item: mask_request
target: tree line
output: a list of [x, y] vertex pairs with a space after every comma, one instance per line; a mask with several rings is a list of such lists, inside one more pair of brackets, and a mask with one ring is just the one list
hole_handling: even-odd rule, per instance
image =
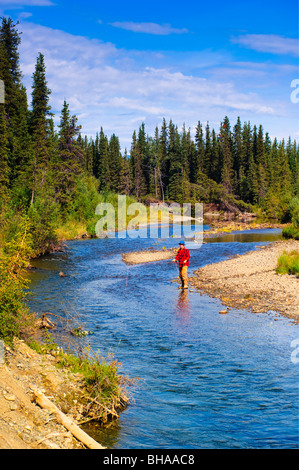
[[101, 127], [95, 137], [82, 136], [77, 117], [72, 114], [66, 101], [62, 105], [58, 129], [54, 125], [54, 117], [50, 104], [51, 91], [47, 84], [45, 57], [39, 52], [32, 78], [31, 102], [28, 104], [27, 91], [22, 82], [23, 77], [20, 68], [19, 46], [21, 41], [21, 35], [12, 19], [2, 18], [0, 29], [0, 78], [5, 84], [5, 103], [0, 104], [0, 199], [1, 221], [2, 226], [10, 213], [24, 213], [29, 217], [37, 244], [44, 244], [52, 228], [70, 218], [81, 220], [92, 220], [99, 194], [116, 193], [132, 196], [138, 200], [153, 199], [169, 202], [215, 202], [227, 207], [233, 205], [242, 210], [260, 206], [270, 217], [281, 219], [286, 215], [288, 205], [294, 196], [298, 196], [299, 178], [299, 149], [296, 141], [271, 139], [261, 126], [252, 126], [249, 122], [241, 123], [240, 117], [233, 126], [226, 115], [217, 130], [210, 128], [209, 123], [198, 122], [193, 133], [184, 126], [180, 131], [173, 121], [163, 120], [152, 136], [147, 135], [144, 122], [132, 133], [131, 147], [122, 152], [119, 139], [114, 133], [109, 138]]
[[299, 183], [299, 149], [296, 142], [290, 138], [286, 141], [271, 140], [268, 133], [264, 133], [262, 126], [251, 126], [250, 122], [241, 123], [239, 118], [233, 127], [226, 115], [218, 132], [210, 128], [209, 123], [204, 126], [201, 122], [197, 123], [193, 138], [190, 129], [179, 129], [171, 120], [168, 124], [164, 118], [160, 129], [156, 127], [154, 136], [147, 136], [144, 123], [133, 134], [129, 157], [121, 155], [117, 138], [114, 134], [109, 141], [102, 128], [96, 139], [84, 140], [84, 151], [89, 157], [87, 169], [98, 178], [100, 189], [133, 194], [137, 199], [150, 195], [160, 200], [182, 202], [199, 200], [205, 202], [216, 202], [229, 195], [247, 204], [258, 205], [265, 207], [278, 206], [283, 201], [288, 201], [293, 195], [298, 195]]

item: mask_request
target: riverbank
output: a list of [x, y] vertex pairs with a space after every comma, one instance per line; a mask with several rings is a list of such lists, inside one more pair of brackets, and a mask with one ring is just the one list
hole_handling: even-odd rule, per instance
[[54, 402], [68, 395], [75, 395], [78, 390], [80, 376], [71, 374], [65, 370], [56, 368], [57, 357], [50, 354], [39, 354], [29, 347], [22, 341], [16, 340], [14, 349], [5, 346], [5, 363], [0, 365], [0, 449], [81, 449], [85, 447], [64, 426], [60, 424], [52, 413], [42, 408], [35, 402], [33, 390], [37, 388]]
[[[281, 240], [243, 255], [214, 264], [207, 265], [195, 271], [190, 278], [190, 286], [199, 291], [221, 300], [225, 308], [245, 308], [257, 313], [272, 311], [299, 320], [299, 280], [295, 275], [281, 274], [276, 273], [278, 257], [285, 251], [299, 250], [299, 242], [295, 240]], [[204, 232], [204, 240], [237, 231], [277, 228], [284, 228], [283, 224], [259, 223], [248, 224], [225, 221], [214, 225], [210, 230]], [[170, 259], [175, 256], [176, 248], [168, 250], [157, 250], [151, 249], [144, 251], [123, 254], [123, 261], [128, 264], [138, 264]]]
[[[211, 228], [203, 232], [203, 244], [207, 239], [218, 237], [233, 232], [239, 232], [243, 231], [276, 228], [280, 229], [284, 227], [284, 224], [263, 223], [258, 223], [254, 222], [250, 223], [227, 221], [218, 222], [212, 224]], [[126, 264], [130, 265], [154, 262], [175, 258], [178, 248], [175, 248], [158, 250], [153, 248], [150, 248], [146, 250], [126, 253], [122, 254], [122, 259]]]
[[295, 240], [282, 241], [275, 242], [251, 252], [218, 263], [207, 265], [195, 271], [190, 279], [190, 285], [199, 291], [220, 299], [225, 307], [245, 308], [257, 313], [271, 311], [299, 320], [299, 280], [295, 275], [281, 274], [276, 273], [278, 257], [285, 251], [299, 250], [299, 242]]
[[[93, 421], [102, 424], [110, 423], [112, 419], [118, 418], [120, 413], [129, 403], [129, 399], [126, 386], [134, 384], [132, 380], [117, 374], [118, 363], [114, 361], [110, 363], [100, 362], [96, 358], [91, 362], [89, 358], [76, 361], [76, 356], [71, 356], [65, 353], [59, 348], [49, 348], [48, 352], [41, 352], [31, 348], [23, 340], [15, 339], [13, 349], [5, 344], [4, 355], [0, 352], [0, 449], [103, 449], [104, 447], [81, 428], [83, 424]], [[104, 396], [105, 387], [117, 388], [108, 401]], [[87, 385], [86, 380], [86, 367], [93, 384]], [[4, 346], [1, 341], [0, 347]]]
[[123, 261], [128, 265], [132, 265], [146, 263], [159, 261], [164, 260], [172, 259], [176, 256], [177, 248], [172, 248], [174, 249], [170, 249], [158, 250], [152, 249], [141, 251], [125, 253], [122, 256]]

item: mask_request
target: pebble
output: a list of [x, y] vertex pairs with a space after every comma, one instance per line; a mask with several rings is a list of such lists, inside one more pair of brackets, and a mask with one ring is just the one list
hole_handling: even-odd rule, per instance
[[222, 310], [218, 312], [221, 314], [226, 314], [227, 312], [227, 310]]
[[11, 401], [15, 401], [16, 399], [15, 395], [11, 394], [5, 394], [4, 397], [6, 400]]

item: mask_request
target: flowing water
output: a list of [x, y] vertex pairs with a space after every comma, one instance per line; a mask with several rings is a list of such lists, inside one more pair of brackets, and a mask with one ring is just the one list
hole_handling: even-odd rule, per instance
[[[30, 306], [34, 312], [54, 312], [59, 315], [76, 314], [85, 328], [93, 332], [88, 340], [93, 350], [105, 356], [112, 353], [122, 364], [120, 373], [140, 379], [132, 391], [133, 402], [109, 428], [95, 428], [87, 430], [103, 445], [111, 449], [149, 449], [298, 448], [298, 360], [290, 343], [299, 338], [298, 324], [273, 312], [259, 314], [232, 308], [226, 316], [218, 314], [223, 307], [220, 301], [196, 292], [180, 292], [177, 282], [170, 282], [178, 277], [175, 265], [168, 261], [129, 266], [122, 262], [122, 253], [153, 247], [176, 246], [175, 239], [159, 241], [143, 238], [106, 239], [69, 241], [67, 251], [46, 256], [34, 261], [36, 269], [31, 275], [31, 289], [34, 293]], [[201, 266], [252, 250], [280, 238], [280, 230], [265, 230], [233, 234], [211, 239], [201, 246], [191, 242], [187, 244], [191, 255], [189, 273]], [[67, 274], [65, 278], [58, 277], [60, 270]]]

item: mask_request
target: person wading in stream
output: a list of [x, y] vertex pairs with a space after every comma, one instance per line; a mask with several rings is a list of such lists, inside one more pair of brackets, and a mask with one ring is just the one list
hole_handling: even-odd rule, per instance
[[179, 276], [182, 284], [181, 288], [183, 289], [187, 289], [188, 287], [188, 278], [187, 269], [189, 265], [190, 254], [188, 249], [184, 247], [186, 242], [182, 241], [179, 243], [180, 247], [177, 253], [176, 258], [172, 261], [174, 262], [178, 262], [179, 264]]

